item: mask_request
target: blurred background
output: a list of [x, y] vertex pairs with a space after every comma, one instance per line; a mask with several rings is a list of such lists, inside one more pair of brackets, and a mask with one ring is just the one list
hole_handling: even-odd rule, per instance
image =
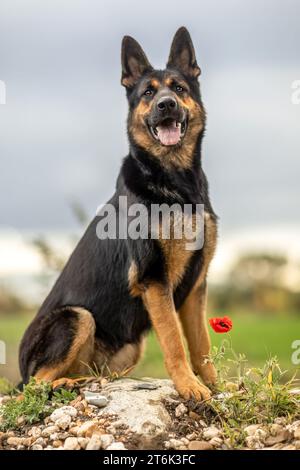
[[[6, 343], [7, 363], [0, 366], [0, 375], [18, 381], [17, 348], [25, 328], [47, 293], [96, 208], [111, 196], [122, 158], [127, 154], [125, 91], [120, 85], [120, 45], [123, 35], [130, 34], [141, 43], [151, 61], [157, 68], [164, 67], [172, 38], [177, 28], [184, 24], [190, 31], [202, 71], [200, 79], [203, 98], [208, 113], [207, 128], [203, 149], [203, 164], [209, 180], [212, 203], [220, 219], [219, 246], [209, 276], [210, 289], [209, 316], [231, 315], [234, 325], [231, 335], [234, 349], [247, 355], [250, 362], [260, 364], [275, 354], [291, 376], [297, 369], [291, 362], [292, 342], [300, 337], [300, 231], [299, 212], [300, 190], [299, 180], [300, 160], [300, 105], [291, 104], [292, 83], [300, 77], [299, 51], [300, 37], [299, 21], [300, 3], [296, 0], [187, 0], [179, 5], [176, 1], [100, 0], [2, 0], [0, 6], [0, 79], [6, 83], [6, 104], [0, 107], [0, 339]], [[151, 334], [145, 357], [137, 372], [141, 375], [164, 376], [165, 372], [155, 338]], [[211, 331], [213, 344], [219, 344], [223, 337]]]

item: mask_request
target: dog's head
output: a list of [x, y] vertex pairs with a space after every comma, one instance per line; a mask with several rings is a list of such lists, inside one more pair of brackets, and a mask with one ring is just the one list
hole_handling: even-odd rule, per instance
[[141, 47], [133, 38], [125, 35], [122, 45], [122, 85], [126, 87], [129, 104], [128, 129], [130, 141], [166, 163], [172, 161], [182, 166], [190, 166], [197, 139], [205, 126], [205, 113], [201, 100], [198, 79], [200, 69], [196, 61], [194, 48], [189, 33], [183, 26], [177, 32], [173, 40], [167, 65], [165, 70], [154, 70]]

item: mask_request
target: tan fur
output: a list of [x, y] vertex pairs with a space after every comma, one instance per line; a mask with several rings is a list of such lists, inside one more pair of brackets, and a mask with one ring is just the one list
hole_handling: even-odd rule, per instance
[[72, 310], [79, 314], [77, 329], [72, 346], [71, 347], [66, 358], [62, 361], [55, 365], [41, 368], [35, 375], [36, 380], [53, 381], [58, 378], [73, 374], [81, 374], [86, 373], [87, 368], [86, 364], [90, 362], [93, 353], [94, 347], [95, 323], [93, 318], [90, 312], [80, 307], [72, 307]]
[[130, 293], [133, 297], [135, 297], [140, 296], [144, 289], [144, 286], [138, 283], [138, 271], [136, 263], [132, 261], [129, 268], [128, 273], [128, 285]]
[[192, 289], [195, 290], [202, 285], [206, 278], [209, 266], [212, 259], [215, 253], [217, 241], [217, 225], [215, 221], [211, 217], [209, 213], [205, 212], [204, 227], [204, 238], [203, 255], [202, 268], [197, 280]]
[[104, 375], [108, 373], [123, 373], [131, 371], [133, 367], [137, 364], [143, 353], [145, 346], [145, 338], [143, 337], [139, 343], [133, 344], [129, 343], [124, 345], [121, 349], [114, 353], [109, 352], [102, 344], [101, 341], [96, 339], [94, 352], [92, 360], [92, 364], [97, 367], [98, 371], [103, 371]]
[[209, 361], [210, 345], [210, 339], [207, 326], [206, 315], [207, 291], [206, 285], [203, 285], [192, 291], [186, 299], [179, 312], [181, 322], [188, 345], [192, 366], [195, 373], [200, 375], [201, 378], [207, 385], [216, 383], [217, 375], [213, 364]]
[[145, 347], [145, 338], [143, 338], [140, 343], [134, 344], [126, 344], [114, 355], [112, 357], [108, 362], [108, 368], [112, 373], [114, 372], [119, 374], [122, 373], [126, 373], [131, 372], [133, 367], [137, 364], [141, 357], [144, 351]]
[[156, 89], [158, 89], [160, 87], [160, 83], [159, 80], [155, 79], [152, 79], [151, 82], [151, 86]]
[[[176, 215], [171, 218], [171, 222], [170, 239], [163, 238], [162, 228], [160, 226], [160, 233], [159, 242], [162, 248], [165, 260], [168, 277], [169, 282], [173, 289], [174, 290], [181, 280], [185, 272], [187, 266], [193, 254], [193, 251], [186, 248], [188, 241], [184, 235], [184, 221], [182, 217], [176, 220]], [[182, 236], [179, 240], [174, 238], [174, 227], [177, 223], [182, 225]], [[195, 219], [193, 215], [193, 229], [195, 229]]]
[[157, 284], [152, 284], [145, 292], [142, 297], [159, 340], [163, 352], [166, 367], [180, 395], [187, 399], [193, 398], [200, 399], [202, 398], [207, 399], [210, 395], [209, 390], [203, 385], [199, 383], [193, 373], [187, 360], [182, 339], [180, 324], [178, 319], [173, 300], [173, 294], [171, 290]]

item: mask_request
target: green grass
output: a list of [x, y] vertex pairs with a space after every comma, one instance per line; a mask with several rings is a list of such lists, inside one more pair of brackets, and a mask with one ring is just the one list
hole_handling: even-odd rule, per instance
[[[290, 376], [296, 371], [296, 367], [291, 362], [291, 355], [293, 351], [290, 346], [295, 339], [300, 339], [300, 317], [289, 315], [281, 316], [243, 314], [230, 315], [233, 321], [233, 328], [230, 335], [235, 352], [245, 354], [250, 364], [256, 366], [262, 366], [270, 356], [277, 356], [282, 368], [288, 370]], [[0, 316], [0, 339], [6, 342], [7, 348], [7, 365], [0, 365], [0, 377], [4, 376], [15, 383], [19, 380], [18, 363], [17, 359], [18, 347], [21, 337], [30, 321], [31, 317], [27, 315]], [[154, 334], [152, 332], [148, 338], [147, 346], [143, 359], [133, 374], [140, 376], [167, 377], [163, 362], [161, 352]], [[227, 335], [214, 333], [209, 326], [213, 346], [218, 346]]]
[[[282, 368], [288, 370], [291, 377], [298, 369], [291, 361], [292, 350], [291, 345], [295, 339], [300, 339], [300, 316], [287, 315], [283, 317], [245, 314], [239, 315], [232, 315], [233, 324], [233, 328], [230, 333], [233, 348], [236, 352], [245, 354], [249, 362], [253, 365], [258, 366], [262, 366], [269, 357], [277, 356]], [[148, 339], [147, 348], [143, 359], [136, 370], [137, 375], [165, 377], [166, 373], [163, 363], [161, 352], [154, 334], [151, 333]], [[217, 334], [209, 327], [210, 334], [213, 346], [220, 346], [221, 342], [227, 337], [227, 334]]]
[[24, 424], [31, 424], [40, 421], [46, 414], [50, 414], [55, 408], [68, 403], [76, 398], [77, 394], [76, 391], [60, 390], [55, 392], [50, 399], [51, 386], [49, 383], [43, 382], [36, 383], [35, 379], [32, 378], [24, 388], [21, 401], [18, 397], [11, 397], [13, 398], [0, 406], [0, 416], [1, 420], [0, 425], [0, 430], [3, 431], [15, 429]]

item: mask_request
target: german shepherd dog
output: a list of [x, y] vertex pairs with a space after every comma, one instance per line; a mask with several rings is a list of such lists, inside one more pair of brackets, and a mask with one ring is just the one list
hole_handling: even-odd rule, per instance
[[[211, 396], [209, 386], [216, 383], [216, 371], [209, 359], [210, 342], [206, 322], [207, 271], [215, 250], [217, 231], [216, 216], [209, 201], [207, 180], [201, 165], [201, 144], [205, 127], [205, 112], [201, 98], [198, 80], [200, 72], [191, 38], [186, 28], [182, 27], [175, 34], [165, 70], [154, 70], [138, 42], [131, 37], [125, 36], [122, 43], [122, 84], [125, 88], [129, 104], [128, 125], [129, 153], [123, 161], [116, 185], [116, 190], [110, 201], [118, 214], [120, 210], [119, 197], [124, 195], [130, 204], [139, 203], [148, 208], [153, 204], [204, 206], [204, 242], [201, 249], [187, 250], [185, 239], [150, 237], [142, 239], [100, 238], [96, 234], [99, 214], [92, 220], [51, 291], [25, 333], [20, 346], [20, 367], [23, 383], [27, 383], [31, 375], [40, 380], [58, 382], [66, 377], [84, 375], [94, 363], [100, 371], [105, 364], [110, 371], [119, 373], [131, 369], [140, 358], [146, 333], [153, 326], [163, 352], [166, 368], [178, 392], [184, 398], [207, 399]], [[182, 330], [187, 341], [190, 355], [190, 364], [185, 351]], [[203, 384], [195, 376], [200, 375]], [[195, 216], [194, 208], [191, 217]]]

